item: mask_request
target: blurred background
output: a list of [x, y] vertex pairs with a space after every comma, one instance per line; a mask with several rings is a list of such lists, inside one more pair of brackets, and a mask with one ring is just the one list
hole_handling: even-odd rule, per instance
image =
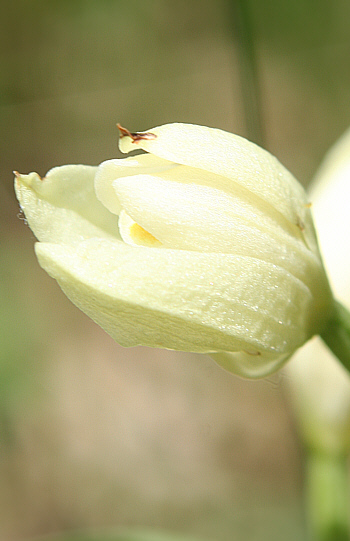
[[[245, 381], [224, 372], [209, 357], [141, 348], [122, 349], [66, 299], [56, 284], [38, 266], [33, 251], [34, 237], [23, 219], [13, 193], [13, 169], [26, 173], [34, 170], [43, 175], [53, 166], [69, 163], [94, 164], [118, 156], [116, 121], [137, 132], [166, 122], [182, 121], [222, 128], [254, 139], [246, 114], [254, 104], [244, 63], [255, 46], [255, 61], [265, 147], [275, 154], [306, 186], [326, 150], [350, 124], [350, 3], [346, 0], [176, 0], [34, 0], [0, 1], [0, 137], [1, 143], [0, 188], [0, 541], [17, 541], [78, 529], [129, 526], [167, 529], [217, 541], [265, 541], [305, 539], [302, 505], [302, 453], [283, 391], [283, 374], [258, 382]], [[251, 27], [241, 26], [248, 9]]]

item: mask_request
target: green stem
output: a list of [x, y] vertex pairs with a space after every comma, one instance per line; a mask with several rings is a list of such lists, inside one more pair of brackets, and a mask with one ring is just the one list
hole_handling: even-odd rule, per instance
[[307, 502], [310, 539], [313, 541], [349, 541], [350, 537], [349, 532], [349, 518], [348, 520], [349, 501], [346, 458], [342, 456], [332, 456], [311, 451], [308, 456], [306, 476], [307, 482]]
[[347, 370], [350, 372], [350, 312], [342, 305], [336, 301], [335, 302], [334, 311], [325, 329], [321, 334], [321, 337], [330, 349], [338, 358]]
[[263, 147], [264, 145], [264, 136], [261, 110], [260, 95], [261, 97], [258, 69], [250, 10], [247, 0], [228, 0], [228, 5], [231, 25], [230, 26], [237, 48], [239, 60], [241, 83], [248, 139]]

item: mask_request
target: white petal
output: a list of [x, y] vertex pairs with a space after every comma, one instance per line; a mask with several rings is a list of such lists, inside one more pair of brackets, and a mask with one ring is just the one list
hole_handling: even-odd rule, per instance
[[117, 220], [98, 200], [95, 195], [93, 182], [97, 167], [78, 165], [68, 165], [51, 169], [42, 180], [35, 172], [28, 175], [16, 175], [15, 184], [16, 195], [24, 212], [29, 225], [38, 239], [44, 242], [53, 242], [74, 244], [88, 238], [97, 236], [109, 238], [113, 236], [119, 237]]
[[170, 162], [149, 154], [142, 154], [140, 155], [128, 158], [107, 160], [101, 163], [97, 169], [95, 180], [95, 189], [97, 197], [103, 204], [107, 208], [114, 214], [119, 214], [121, 207], [112, 185], [112, 181], [121, 177], [126, 177], [139, 174], [155, 174], [176, 167], [176, 164]]
[[56, 278], [64, 291], [73, 302], [107, 331], [116, 341], [125, 346], [143, 345], [196, 352], [225, 351], [260, 351], [262, 361], [266, 352], [277, 357], [291, 352], [300, 345], [314, 332], [315, 315], [312, 296], [305, 285], [285, 271], [273, 265], [253, 259], [225, 254], [213, 254], [131, 246], [121, 242], [113, 243], [104, 239], [91, 239], [80, 244], [77, 248], [40, 243], [35, 246], [40, 264], [52, 277]]
[[336, 296], [350, 307], [350, 243], [349, 239], [350, 231], [350, 128], [339, 140], [327, 155], [310, 188], [310, 196], [313, 203], [313, 212], [320, 241], [321, 249], [329, 275], [333, 291]]

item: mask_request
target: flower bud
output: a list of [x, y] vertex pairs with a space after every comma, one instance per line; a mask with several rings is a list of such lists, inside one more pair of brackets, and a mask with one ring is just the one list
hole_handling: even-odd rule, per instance
[[271, 154], [242, 138], [216, 129], [184, 124], [168, 124], [140, 134], [121, 128], [120, 150], [125, 153], [139, 148], [148, 153], [104, 162], [97, 168], [70, 165], [54, 169], [42, 180], [35, 174], [16, 177], [16, 192], [29, 224], [39, 241], [36, 250], [40, 265], [56, 280], [70, 299], [109, 333], [117, 342], [126, 347], [139, 345], [210, 354], [220, 364], [229, 370], [246, 377], [261, 377], [277, 369], [298, 347], [321, 330], [327, 318], [332, 299], [318, 249], [307, 197], [301, 185]]

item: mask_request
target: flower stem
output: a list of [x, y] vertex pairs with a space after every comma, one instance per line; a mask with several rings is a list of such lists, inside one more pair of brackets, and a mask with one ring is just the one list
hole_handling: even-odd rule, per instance
[[334, 311], [325, 328], [321, 334], [321, 337], [330, 349], [338, 358], [347, 370], [350, 372], [350, 312], [342, 305], [335, 300]]
[[307, 460], [307, 501], [310, 539], [313, 541], [349, 541], [350, 537], [349, 531], [348, 510], [349, 501], [346, 457], [329, 455], [310, 451]]

